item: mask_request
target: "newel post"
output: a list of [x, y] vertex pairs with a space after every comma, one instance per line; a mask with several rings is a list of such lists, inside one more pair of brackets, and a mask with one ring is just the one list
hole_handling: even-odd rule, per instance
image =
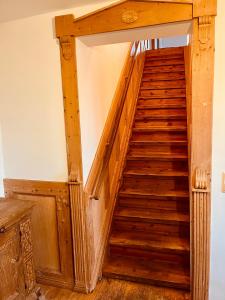
[[192, 191], [191, 204], [191, 220], [192, 274], [192, 300], [208, 300], [209, 280], [210, 252], [210, 243], [211, 195], [211, 172], [212, 140], [212, 111], [214, 68], [214, 34], [215, 16], [207, 15], [194, 18], [193, 23], [192, 50], [191, 56], [192, 62], [192, 105], [191, 103], [192, 118], [190, 126], [191, 150], [191, 181], [190, 183]]
[[89, 244], [90, 242], [88, 230], [88, 203], [84, 197], [83, 188], [82, 161], [81, 142], [80, 119], [78, 95], [77, 76], [75, 36], [68, 34], [75, 18], [71, 15], [55, 17], [56, 30], [56, 34], [59, 40], [60, 47], [61, 69], [64, 107], [64, 113], [66, 137], [67, 149], [68, 173], [68, 181], [70, 193], [70, 206], [72, 226], [73, 249], [74, 263], [74, 273], [75, 279], [74, 290], [82, 292], [89, 292], [90, 278], [90, 267]]

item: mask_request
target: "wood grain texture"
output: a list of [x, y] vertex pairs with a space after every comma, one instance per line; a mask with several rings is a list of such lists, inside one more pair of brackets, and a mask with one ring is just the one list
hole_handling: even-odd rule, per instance
[[[77, 80], [77, 70], [75, 48], [75, 39], [70, 36], [64, 36], [60, 38], [60, 51], [61, 65], [62, 85], [63, 91], [64, 107], [65, 127], [66, 133], [67, 151], [68, 169], [70, 180], [79, 182], [82, 181], [82, 159], [81, 146], [80, 123], [79, 108]], [[62, 18], [65, 20], [70, 19], [69, 15]]]
[[38, 282], [52, 285], [60, 287], [72, 288], [74, 279], [73, 272], [72, 241], [71, 236], [70, 205], [68, 184], [64, 183], [49, 182], [22, 180], [16, 180], [4, 179], [4, 185], [6, 198], [23, 199], [21, 200], [30, 201], [35, 204], [32, 216], [32, 230], [34, 238], [34, 257], [37, 279]]
[[191, 49], [192, 81], [192, 100], [191, 107], [192, 115], [191, 138], [191, 163], [192, 185], [191, 218], [192, 244], [192, 265], [193, 299], [201, 299], [208, 300], [210, 253], [210, 212], [211, 208], [210, 193], [212, 145], [212, 109], [213, 91], [214, 69], [214, 30], [215, 22], [214, 17], [205, 16], [194, 20], [194, 24]]
[[193, 17], [208, 16], [206, 15], [216, 16], [217, 14], [217, 0], [194, 0], [193, 3]]
[[33, 258], [33, 252], [31, 228], [31, 212], [34, 205], [27, 201], [20, 201], [12, 199], [7, 199], [0, 202], [0, 300], [15, 299], [25, 299], [25, 297], [31, 294], [34, 290], [36, 283]]
[[[57, 17], [56, 20], [56, 34], [58, 38], [66, 35], [81, 36], [106, 32], [111, 32], [117, 30], [122, 30], [167, 23], [180, 21], [191, 20], [192, 18], [192, 4], [185, 2], [186, 3], [159, 2], [137, 1], [123, 1], [76, 19], [72, 23], [72, 16], [68, 15], [69, 22], [65, 25], [65, 21], [59, 18], [64, 18], [67, 16]], [[173, 14], [175, 10], [177, 14]]]
[[69, 291], [46, 286], [42, 286], [43, 296], [45, 300], [55, 299], [56, 300], [104, 300], [108, 299], [113, 300], [121, 300], [119, 299], [128, 300], [189, 300], [190, 298], [188, 293], [171, 289], [163, 288], [159, 288], [148, 285], [140, 284], [129, 282], [117, 280], [108, 280], [104, 279], [99, 282], [95, 290], [92, 294], [86, 295], [75, 293]]
[[[189, 289], [190, 285], [190, 267], [189, 252], [183, 249], [179, 253], [174, 243], [172, 248], [167, 243], [167, 235], [170, 236], [171, 226], [177, 226], [180, 233], [181, 244], [185, 239], [186, 245], [190, 243], [187, 233], [190, 219], [189, 212], [189, 194], [187, 144], [187, 124], [185, 80], [181, 80], [184, 84], [181, 95], [176, 85], [170, 86], [172, 70], [165, 73], [166, 80], [157, 81], [145, 80], [141, 82], [129, 145], [122, 174], [120, 187], [114, 212], [112, 226], [109, 241], [108, 257], [106, 259], [103, 270], [104, 276], [177, 288]], [[160, 65], [160, 61], [166, 62], [169, 66], [173, 65], [174, 49], [167, 48], [162, 50], [146, 50], [144, 69]], [[175, 99], [180, 99], [174, 108], [163, 108], [158, 100], [159, 94], [165, 103], [169, 103]], [[173, 145], [168, 134], [180, 135], [186, 143]], [[184, 65], [184, 48], [176, 49], [180, 65]], [[154, 227], [159, 224], [164, 226], [164, 232], [161, 236], [158, 231], [157, 236], [161, 241], [154, 237], [155, 232]], [[139, 202], [145, 200], [145, 205], [136, 206], [132, 203], [134, 198]], [[130, 230], [125, 230], [122, 223], [126, 223], [134, 224]], [[153, 82], [161, 82], [152, 91], [151, 87]], [[171, 204], [177, 201], [177, 207], [170, 211]], [[175, 118], [170, 121], [166, 120], [171, 114]], [[140, 224], [147, 229], [146, 231], [140, 231]], [[137, 140], [143, 143], [132, 143]], [[162, 90], [162, 81], [165, 86]], [[183, 119], [180, 120], [181, 112]], [[157, 72], [152, 74], [153, 78]], [[150, 106], [152, 100], [154, 105]], [[147, 120], [146, 116], [152, 118]], [[153, 227], [151, 230], [149, 223]], [[144, 118], [139, 120], [140, 116]]]

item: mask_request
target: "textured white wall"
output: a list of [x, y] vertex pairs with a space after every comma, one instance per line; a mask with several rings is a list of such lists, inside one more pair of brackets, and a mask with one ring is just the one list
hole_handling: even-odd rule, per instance
[[225, 300], [225, 194], [221, 192], [222, 186], [222, 173], [225, 172], [225, 41], [224, 37], [225, 21], [225, 0], [218, 0], [218, 15], [216, 19], [216, 40], [215, 63], [215, 81], [214, 90], [213, 139], [213, 154], [212, 199], [212, 204], [211, 249], [211, 270], [210, 293], [210, 300]]

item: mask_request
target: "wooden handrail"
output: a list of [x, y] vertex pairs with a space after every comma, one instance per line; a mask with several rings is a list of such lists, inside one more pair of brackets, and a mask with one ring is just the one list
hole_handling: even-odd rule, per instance
[[124, 72], [126, 73], [123, 79], [123, 87], [121, 90], [121, 95], [119, 95], [119, 100], [118, 105], [114, 113], [112, 121], [110, 125], [110, 129], [109, 131], [107, 140], [105, 144], [105, 147], [101, 156], [101, 162], [98, 166], [98, 170], [94, 170], [96, 175], [93, 181], [89, 183], [89, 184], [85, 186], [85, 191], [89, 196], [90, 199], [98, 200], [102, 185], [105, 172], [106, 172], [115, 140], [120, 120], [123, 110], [125, 102], [127, 92], [129, 85], [130, 80], [133, 70], [136, 58], [139, 48], [141, 52], [145, 51], [146, 47], [144, 42], [143, 44], [141, 40], [133, 43], [129, 49], [129, 53], [126, 65], [127, 70]]

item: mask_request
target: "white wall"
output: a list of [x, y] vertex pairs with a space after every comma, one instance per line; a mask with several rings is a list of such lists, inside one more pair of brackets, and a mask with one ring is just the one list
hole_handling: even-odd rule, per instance
[[86, 181], [90, 168], [94, 158], [110, 107], [125, 60], [127, 56], [128, 50], [130, 43], [107, 45], [95, 47], [88, 47], [77, 39], [78, 76], [79, 100], [80, 105], [81, 127], [83, 162], [84, 181]]
[[[0, 34], [1, 38], [0, 57], [0, 117], [2, 128], [2, 140], [4, 156], [5, 177], [10, 178], [42, 180], [67, 181], [66, 143], [65, 138], [60, 66], [59, 49], [58, 41], [55, 39], [53, 21], [54, 16], [70, 13], [79, 16], [106, 5], [106, 3], [94, 5], [41, 15], [6, 23], [0, 23]], [[112, 89], [115, 85], [115, 75], [112, 80], [112, 87], [109, 87], [109, 82], [101, 88], [105, 91], [100, 98], [96, 100], [98, 104], [92, 106], [97, 123], [101, 128], [111, 99], [104, 97], [107, 89], [112, 93]], [[87, 118], [85, 112], [81, 112], [85, 122]], [[92, 146], [97, 144], [97, 140], [92, 140]], [[100, 100], [103, 101], [101, 110], [99, 110]], [[93, 153], [88, 156], [88, 161], [93, 157]], [[90, 161], [85, 168], [87, 174]], [[82, 139], [86, 148], [85, 135]], [[80, 109], [86, 109], [83, 102]], [[118, 54], [124, 55], [119, 49]], [[97, 138], [101, 129], [98, 128]], [[94, 101], [89, 98], [84, 101]], [[87, 125], [92, 126], [93, 121]], [[85, 127], [84, 131], [89, 129]]]
[[188, 45], [188, 35], [178, 35], [180, 36], [168, 37], [164, 38], [160, 38], [159, 41], [160, 48], [164, 48], [175, 47], [184, 46]]
[[225, 0], [218, 0], [218, 15], [216, 19], [216, 41], [215, 64], [215, 81], [214, 90], [213, 139], [213, 165], [212, 188], [212, 206], [211, 249], [211, 270], [210, 293], [210, 300], [225, 300], [225, 194], [221, 192], [222, 184], [222, 174], [225, 170], [225, 41], [224, 37], [225, 21]]

